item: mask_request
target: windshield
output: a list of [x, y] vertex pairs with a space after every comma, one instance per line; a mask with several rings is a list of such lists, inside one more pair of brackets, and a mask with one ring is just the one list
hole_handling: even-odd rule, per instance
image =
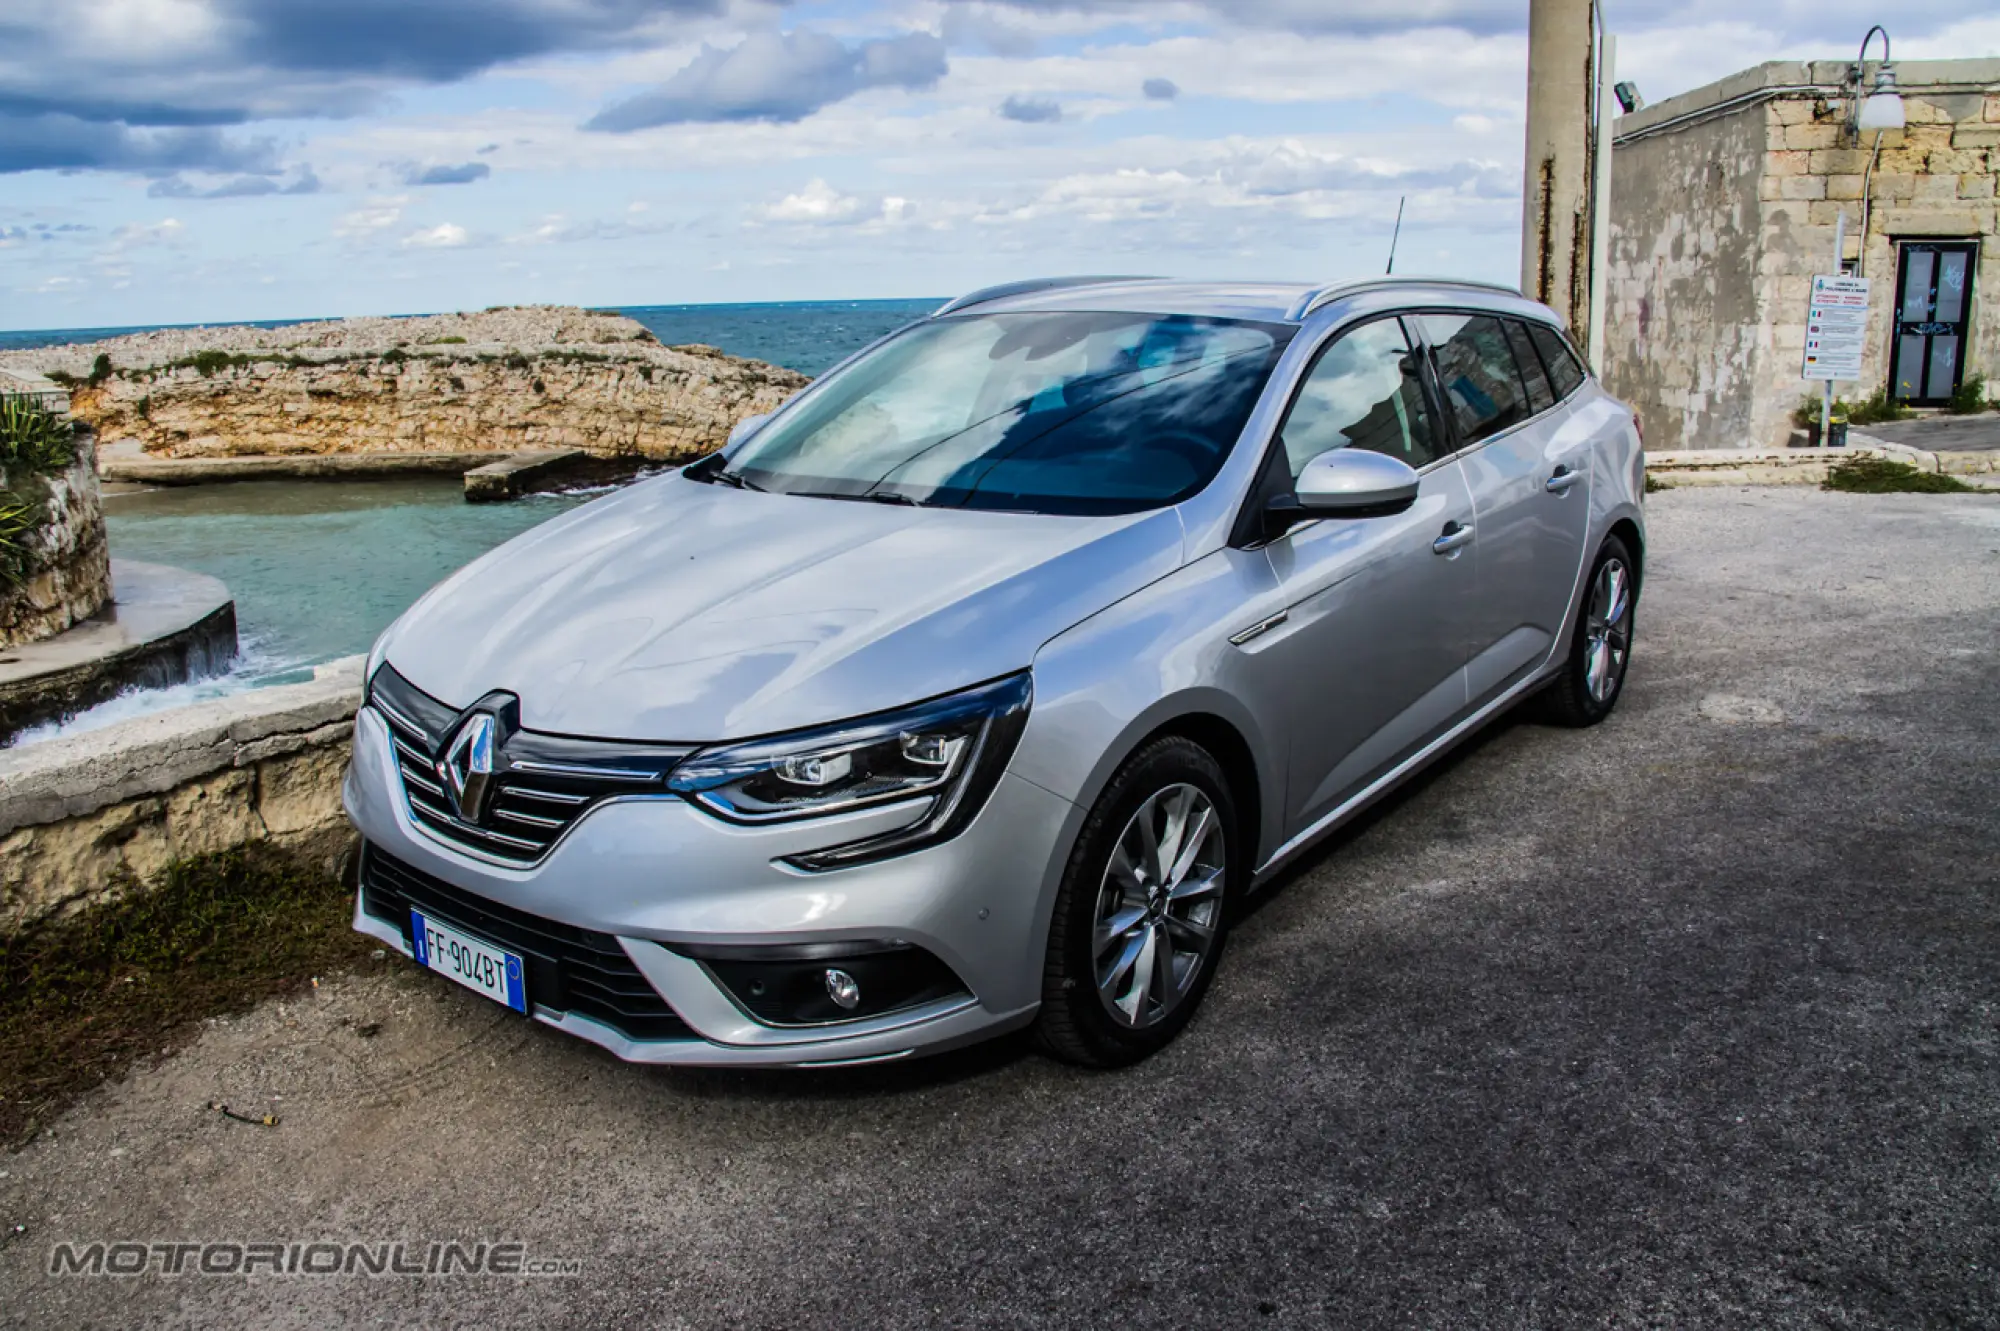
[[783, 493], [1042, 513], [1113, 514], [1158, 507], [1193, 496], [1213, 477], [1234, 443], [1292, 329], [1286, 326], [1165, 315], [1067, 312], [961, 316], [918, 323], [845, 369], [732, 453], [719, 478]]

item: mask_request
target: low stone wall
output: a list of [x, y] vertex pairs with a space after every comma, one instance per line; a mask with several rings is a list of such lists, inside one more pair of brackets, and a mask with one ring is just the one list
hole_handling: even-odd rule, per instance
[[110, 596], [109, 555], [95, 466], [94, 438], [87, 434], [78, 437], [76, 460], [60, 474], [34, 480], [29, 496], [44, 489], [53, 517], [26, 538], [32, 572], [18, 587], [0, 587], [0, 648], [48, 638], [97, 613]]
[[346, 854], [352, 838], [339, 797], [361, 694], [362, 657], [320, 668], [310, 683], [247, 692], [0, 754], [0, 938], [42, 919], [135, 890], [176, 860], [262, 842], [332, 867]]

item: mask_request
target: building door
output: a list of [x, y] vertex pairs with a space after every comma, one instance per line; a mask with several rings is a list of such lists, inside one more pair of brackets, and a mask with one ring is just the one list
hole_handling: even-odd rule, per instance
[[1977, 242], [1904, 242], [1900, 245], [1892, 349], [1892, 381], [1894, 397], [1912, 405], [1937, 406], [1946, 404], [1958, 390], [1962, 380], [1972, 304], [1972, 285], [1977, 253]]

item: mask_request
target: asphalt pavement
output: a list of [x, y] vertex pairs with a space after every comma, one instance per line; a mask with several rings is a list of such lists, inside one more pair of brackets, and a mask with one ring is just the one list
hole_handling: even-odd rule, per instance
[[[44, 1139], [0, 1162], [0, 1321], [26, 1325], [909, 1327], [1995, 1326], [2000, 1310], [2000, 498], [1704, 488], [1655, 494], [1637, 653], [1624, 703], [1605, 726], [1575, 734], [1510, 720], [1306, 863], [1240, 923], [1205, 1011], [1174, 1048], [1124, 1073], [1085, 1074], [1006, 1043], [924, 1063], [819, 1075], [690, 1073], [632, 1068], [395, 961], [229, 1022], [79, 1105]], [[518, 1242], [529, 1258], [578, 1262], [574, 1275], [211, 1275], [49, 1276], [55, 1243], [343, 1243]], [[280, 1115], [269, 1129], [222, 1118], [213, 1101]]]

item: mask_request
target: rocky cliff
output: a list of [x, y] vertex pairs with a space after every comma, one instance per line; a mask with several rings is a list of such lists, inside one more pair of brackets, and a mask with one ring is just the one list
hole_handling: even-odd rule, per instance
[[108, 444], [132, 438], [152, 457], [182, 457], [396, 451], [508, 453], [530, 448], [580, 447], [594, 454], [676, 460], [712, 451], [742, 416], [769, 411], [808, 382], [805, 376], [769, 364], [732, 358], [706, 346], [663, 347], [641, 325], [623, 316], [562, 307], [525, 307], [423, 317], [338, 320], [270, 328], [243, 326], [159, 331], [81, 345], [5, 354], [0, 363], [50, 374], [71, 386], [73, 410]]

